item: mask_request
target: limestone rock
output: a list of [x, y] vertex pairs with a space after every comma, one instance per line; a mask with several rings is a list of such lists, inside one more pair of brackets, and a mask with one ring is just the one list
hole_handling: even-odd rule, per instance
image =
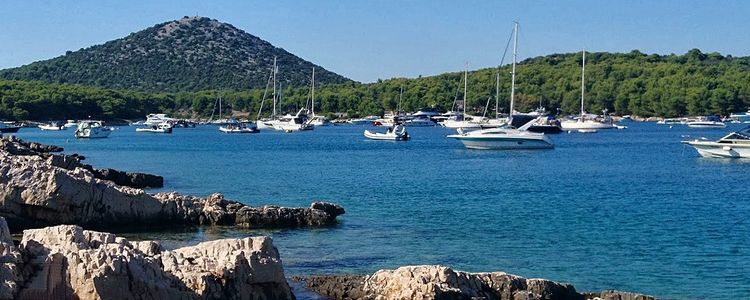
[[253, 237], [212, 241], [164, 252], [155, 242], [130, 242], [113, 234], [84, 230], [79, 226], [63, 225], [25, 231], [21, 243], [21, 248], [28, 260], [25, 272], [26, 283], [17, 294], [18, 299], [167, 299], [294, 299], [293, 294], [286, 282], [278, 252], [269, 237]]
[[7, 224], [4, 218], [0, 217], [0, 299], [13, 299], [17, 293], [19, 288], [19, 282], [22, 282], [21, 270], [23, 263], [22, 254], [14, 245], [11, 239]]
[[633, 293], [613, 292], [603, 292], [599, 294], [579, 294], [573, 286], [542, 279], [528, 279], [503, 272], [481, 273], [468, 273], [441, 266], [409, 266], [391, 270], [380, 270], [370, 276], [360, 276], [344, 275], [295, 277], [294, 280], [304, 280], [308, 287], [321, 295], [335, 299], [485, 299], [489, 300], [500, 299], [560, 299], [583, 300], [601, 296], [601, 299], [624, 300], [652, 300], [653, 297]]
[[[12, 146], [0, 147], [0, 216], [5, 216], [12, 229], [16, 230], [62, 224], [75, 224], [91, 228], [110, 228], [118, 226], [160, 226], [194, 224], [221, 225], [235, 225], [253, 228], [321, 226], [335, 223], [337, 216], [344, 213], [344, 209], [334, 203], [315, 203], [309, 208], [289, 208], [273, 206], [253, 207], [227, 200], [220, 193], [204, 198], [187, 196], [176, 193], [160, 193], [152, 195], [142, 190], [118, 185], [113, 181], [100, 179], [88, 168], [70, 156], [47, 156], [41, 152], [34, 152], [22, 144], [2, 139], [3, 142]], [[30, 155], [14, 155], [6, 149], [25, 149]]]

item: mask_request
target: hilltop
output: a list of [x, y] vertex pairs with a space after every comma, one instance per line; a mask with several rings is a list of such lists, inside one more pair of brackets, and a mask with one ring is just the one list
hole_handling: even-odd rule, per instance
[[240, 90], [266, 87], [274, 56], [278, 59], [280, 83], [285, 86], [308, 86], [312, 67], [316, 67], [316, 83], [323, 84], [345, 83], [351, 80], [296, 56], [234, 26], [210, 18], [194, 16], [159, 24], [118, 39], [76, 51], [68, 51], [65, 55], [19, 67], [0, 71], [0, 78], [16, 80], [35, 80], [50, 83], [67, 83], [98, 87], [156, 92], [194, 91], [216, 89], [227, 89]]

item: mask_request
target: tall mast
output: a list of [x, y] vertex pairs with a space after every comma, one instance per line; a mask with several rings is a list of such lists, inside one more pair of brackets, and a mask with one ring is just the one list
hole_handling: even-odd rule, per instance
[[467, 91], [468, 71], [468, 61], [465, 66], [465, 70], [464, 87], [464, 97], [462, 108], [463, 106], [463, 114], [462, 118], [466, 119], [465, 118], [466, 114], [467, 98]]
[[496, 119], [499, 119], [499, 105], [498, 107], [499, 99], [499, 89], [500, 79], [500, 75], [499, 70], [496, 77], [496, 100], [495, 107], [496, 115]]
[[582, 58], [583, 56], [582, 65], [582, 74], [581, 79], [582, 83], [581, 84], [581, 119], [583, 118], [584, 114], [584, 104], [585, 80], [585, 47], [582, 53]]
[[273, 72], [273, 106], [272, 119], [275, 119], [277, 114], [276, 109], [277, 96], [276, 91], [276, 75], [278, 71], [276, 63], [277, 59], [275, 55], [274, 57], [273, 68], [272, 74]]
[[312, 103], [311, 105], [312, 115], [314, 118], [315, 114], [314, 106], [315, 102], [314, 94], [315, 80], [315, 69], [313, 66], [312, 70], [311, 89], [311, 98]]
[[222, 103], [221, 94], [220, 94], [221, 92], [219, 91], [219, 120], [223, 119], [222, 118]]
[[513, 52], [512, 71], [511, 75], [512, 75], [511, 93], [510, 104], [509, 119], [512, 119], [512, 115], [514, 111], [514, 105], [515, 85], [516, 67], [517, 51], [518, 29], [518, 22], [514, 22], [514, 39]]
[[396, 116], [400, 115], [402, 108], [402, 103], [403, 89], [403, 85], [401, 85], [400, 90], [399, 101]]

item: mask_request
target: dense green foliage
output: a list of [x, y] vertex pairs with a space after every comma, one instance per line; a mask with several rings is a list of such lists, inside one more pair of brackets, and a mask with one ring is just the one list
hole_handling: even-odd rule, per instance
[[[750, 105], [750, 57], [736, 58], [715, 53], [705, 54], [695, 49], [684, 55], [648, 55], [635, 51], [626, 54], [588, 53], [586, 68], [586, 110], [598, 114], [603, 108], [620, 115], [658, 116], [669, 117], [687, 115], [727, 114], [734, 111], [745, 111]], [[74, 85], [16, 81], [0, 81], [0, 118], [41, 120], [92, 117], [108, 119], [117, 118], [142, 118], [148, 113], [165, 112], [186, 117], [206, 117], [215, 111], [216, 100], [221, 96], [225, 107], [229, 107], [236, 112], [246, 112], [254, 120], [264, 94], [264, 89], [161, 93], [149, 93], [85, 87]], [[376, 114], [395, 109], [398, 105], [400, 88], [404, 88], [402, 108], [411, 112], [427, 106], [449, 111], [455, 98], [462, 99], [463, 74], [459, 72], [413, 79], [399, 78], [364, 84], [351, 82], [315, 88], [316, 112], [348, 112], [350, 116]], [[526, 111], [537, 107], [540, 102], [550, 110], [573, 114], [578, 112], [580, 103], [581, 53], [557, 54], [528, 59], [517, 65], [517, 110]], [[507, 111], [510, 88], [510, 66], [473, 71], [469, 73], [468, 110], [481, 113], [488, 99], [493, 99], [489, 108], [494, 109], [495, 79], [498, 69], [501, 75], [500, 98], [501, 111]], [[281, 92], [280, 112], [294, 112], [309, 100], [309, 87], [286, 87]], [[266, 100], [263, 110], [263, 116], [270, 113], [270, 100]], [[309, 82], [309, 76], [301, 80]], [[267, 91], [266, 99], [271, 97]]]
[[25, 66], [0, 71], [0, 78], [20, 80], [36, 80], [51, 83], [68, 83], [111, 88], [159, 92], [197, 91], [215, 89], [232, 89], [236, 90], [265, 87], [275, 56], [278, 60], [280, 82], [286, 86], [307, 86], [306, 78], [312, 67], [316, 67], [316, 76], [320, 83], [345, 83], [348, 79], [319, 67], [265, 41], [225, 23], [202, 17], [186, 17], [179, 20], [156, 25], [123, 38], [77, 51], [49, 60], [36, 62]]

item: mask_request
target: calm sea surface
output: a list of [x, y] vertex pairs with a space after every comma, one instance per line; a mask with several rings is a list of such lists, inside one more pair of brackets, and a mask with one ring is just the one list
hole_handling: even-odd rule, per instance
[[263, 234], [272, 236], [281, 254], [287, 275], [326, 273], [372, 273], [378, 269], [420, 264], [442, 264], [466, 271], [503, 271], [527, 277], [540, 277], [574, 284], [578, 290], [618, 289], [646, 293], [669, 299], [750, 299], [750, 161], [700, 158], [693, 149], [678, 142], [687, 136], [717, 138], [741, 126], [733, 123], [725, 130], [703, 130], [642, 123], [626, 123], [630, 128], [589, 134], [554, 134], [555, 150], [531, 151], [495, 151], [467, 150], [457, 141], [444, 137], [453, 131], [442, 128], [410, 128], [413, 140], [406, 142], [368, 141], [361, 135], [366, 126], [338, 126], [291, 134], [267, 130], [255, 135], [220, 134], [214, 126], [175, 130], [173, 135], [136, 134], [133, 127], [121, 127], [105, 140], [75, 140], [72, 131], [47, 132], [26, 128], [16, 135], [26, 139], [63, 146], [68, 153], [82, 153], [93, 166], [158, 174], [165, 177], [164, 189], [203, 196], [216, 192], [250, 205], [308, 206], [312, 201], [325, 200], [342, 204], [347, 211], [332, 228], [259, 231], [218, 227], [128, 235], [133, 238], [166, 240], [166, 245], [178, 246], [206, 240]]

